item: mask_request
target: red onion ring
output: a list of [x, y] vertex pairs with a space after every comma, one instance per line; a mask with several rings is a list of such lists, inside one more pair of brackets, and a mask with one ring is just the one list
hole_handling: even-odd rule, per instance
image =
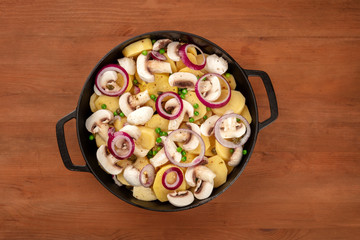
[[[95, 84], [97, 89], [103, 94], [109, 96], [119, 96], [123, 93], [124, 93], [128, 86], [129, 82], [129, 76], [126, 70], [120, 66], [115, 64], [109, 64], [102, 68], [98, 73], [96, 77]], [[122, 88], [118, 91], [106, 90], [102, 88], [100, 84], [102, 75], [108, 71], [114, 71], [119, 73], [122, 75], [125, 82]]]
[[[195, 87], [195, 92], [199, 100], [206, 106], [212, 108], [219, 108], [224, 106], [230, 101], [231, 97], [231, 89], [229, 83], [220, 75], [216, 73], [209, 73], [204, 75], [196, 82]], [[225, 99], [219, 102], [212, 102], [205, 99], [200, 92], [199, 85], [200, 82], [207, 77], [211, 77], [209, 76], [215, 76], [222, 80], [226, 83], [228, 90], [228, 94]]]
[[[223, 146], [229, 148], [237, 148], [242, 146], [246, 143], [249, 138], [251, 133], [251, 129], [249, 124], [245, 118], [238, 114], [233, 113], [229, 114], [226, 114], [221, 117], [216, 121], [214, 129], [214, 132], [216, 140]], [[221, 137], [220, 130], [221, 123], [226, 119], [230, 117], [234, 117], [241, 120], [244, 124], [246, 128], [246, 132], [244, 136], [243, 136], [238, 144], [236, 144]]]
[[[155, 105], [157, 111], [160, 116], [166, 119], [171, 120], [175, 119], [180, 116], [180, 115], [183, 110], [183, 102], [179, 95], [173, 92], [165, 92], [161, 94], [157, 97], [157, 99]], [[168, 113], [163, 109], [162, 105], [162, 101], [166, 96], [170, 96], [175, 98], [179, 104], [180, 107], [179, 108], [178, 112], [171, 114]]]
[[[153, 184], [155, 177], [155, 169], [153, 165], [151, 164], [146, 164], [148, 165], [144, 166], [140, 172], [139, 178], [141, 185], [147, 188], [151, 186]], [[146, 176], [145, 174], [146, 172]]]
[[[203, 140], [200, 135], [193, 131], [189, 129], [178, 129], [171, 132], [166, 139], [164, 143], [164, 149], [166, 156], [169, 160], [171, 162], [175, 165], [179, 166], [180, 167], [190, 167], [195, 166], [202, 162], [204, 157], [205, 151], [205, 144]], [[171, 155], [169, 151], [169, 147], [171, 139], [176, 134], [180, 132], [180, 131], [185, 132], [192, 134], [198, 138], [201, 149], [200, 153], [197, 157], [193, 159], [193, 161], [189, 163], [177, 162]]]
[[138, 86], [134, 86], [134, 94], [136, 94], [140, 93], [140, 88]]
[[[174, 190], [178, 188], [179, 188], [183, 181], [183, 179], [184, 177], [182, 172], [179, 168], [175, 167], [170, 167], [172, 168], [167, 169], [164, 173], [162, 177], [162, 183], [164, 187], [168, 190]], [[175, 172], [177, 177], [175, 182], [173, 184], [169, 184], [166, 180], [167, 173], [168, 174], [172, 172]]]
[[[115, 158], [123, 160], [121, 159], [124, 159], [129, 158], [133, 153], [135, 148], [135, 144], [134, 141], [130, 135], [125, 132], [119, 131], [117, 132], [116, 133], [114, 128], [110, 128], [108, 134], [109, 136], [107, 144], [108, 148], [110, 152]], [[127, 142], [129, 146], [129, 151], [126, 153], [122, 155], [117, 152], [116, 149], [116, 142], [121, 139], [125, 139]]]
[[[201, 49], [197, 46], [193, 44], [183, 44], [185, 45], [181, 45], [179, 49], [179, 55], [183, 63], [188, 67], [194, 70], [200, 70], [204, 68], [206, 64], [206, 59], [204, 54]], [[203, 63], [199, 65], [195, 64], [191, 62], [187, 55], [187, 49], [190, 47], [195, 47], [195, 49], [199, 50], [203, 57]]]
[[151, 51], [150, 53], [152, 58], [156, 60], [163, 61], [167, 60], [166, 59], [166, 57], [162, 54], [156, 51]]

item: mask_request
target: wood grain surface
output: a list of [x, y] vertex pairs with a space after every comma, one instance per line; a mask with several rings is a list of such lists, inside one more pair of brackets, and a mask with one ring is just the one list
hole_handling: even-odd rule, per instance
[[[356, 0], [342, 1], [330, 0], [312, 1], [308, 0], [280, 1], [276, 0], [180, 1], [151, 0], [114, 1], [0, 0], [0, 133], [0, 239], [295, 239], [359, 239], [360, 231], [360, 23], [360, 2]], [[253, 155], [244, 172], [234, 185], [218, 198], [198, 208], [175, 213], [157, 213], [134, 207], [118, 199], [105, 189], [91, 174], [68, 171], [63, 165], [56, 142], [55, 125], [58, 120], [75, 109], [81, 89], [89, 73], [102, 56], [116, 45], [133, 36], [154, 30], [179, 30], [198, 34], [216, 43], [230, 53], [243, 68], [265, 70], [270, 76], [276, 92], [279, 108], [279, 118], [260, 132]], [[77, 141], [75, 121], [70, 121], [64, 129], [72, 160], [79, 165], [84, 163]], [[269, 117], [269, 108], [264, 87], [258, 78], [250, 78], [257, 97], [261, 121]]]

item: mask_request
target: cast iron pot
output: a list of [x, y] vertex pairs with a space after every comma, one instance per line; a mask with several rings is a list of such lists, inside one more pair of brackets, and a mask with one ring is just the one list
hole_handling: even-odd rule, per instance
[[[157, 211], [177, 211], [189, 209], [196, 207], [208, 202], [218, 196], [231, 186], [240, 175], [248, 162], [253, 151], [259, 130], [273, 122], [278, 117], [278, 108], [275, 93], [270, 79], [266, 72], [255, 70], [248, 70], [241, 68], [231, 56], [218, 46], [208, 40], [196, 35], [184, 32], [174, 31], [157, 31], [140, 35], [132, 38], [120, 44], [114, 48], [101, 59], [92, 71], [86, 81], [79, 98], [78, 104], [75, 110], [58, 121], [56, 127], [56, 131], [59, 150], [63, 161], [66, 168], [72, 171], [88, 172], [93, 174], [101, 184], [117, 197], [128, 203], [141, 208]], [[114, 182], [111, 175], [107, 174], [99, 165], [96, 156], [97, 147], [94, 141], [89, 141], [89, 133], [85, 127], [85, 121], [92, 113], [89, 106], [89, 101], [90, 97], [93, 93], [93, 88], [97, 72], [106, 65], [112, 63], [117, 63], [117, 59], [122, 56], [122, 49], [128, 45], [143, 38], [160, 39], [167, 38], [183, 42], [196, 44], [207, 54], [216, 54], [224, 58], [229, 64], [228, 72], [233, 74], [237, 82], [237, 89], [245, 96], [247, 105], [253, 120], [251, 124], [251, 136], [243, 148], [247, 150], [248, 154], [243, 157], [239, 165], [228, 175], [227, 182], [214, 190], [209, 198], [202, 200], [195, 200], [191, 205], [184, 207], [175, 207], [168, 202], [164, 203], [157, 201], [148, 202], [135, 199], [132, 195], [132, 192], [124, 187], [118, 187]], [[74, 118], [76, 119], [76, 123], [77, 135], [80, 148], [86, 163], [83, 166], [75, 165], [72, 162], [67, 149], [64, 132], [64, 124]], [[258, 109], [254, 93], [248, 78], [250, 76], [257, 76], [261, 78], [265, 87], [268, 96], [271, 113], [271, 117], [261, 123], [258, 119]]]

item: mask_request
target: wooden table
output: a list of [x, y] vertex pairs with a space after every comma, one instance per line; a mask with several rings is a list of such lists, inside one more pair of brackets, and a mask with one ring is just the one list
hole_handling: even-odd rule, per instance
[[[4, 0], [0, 2], [0, 92], [1, 96], [0, 135], [0, 239], [144, 239], [148, 237], [152, 239], [358, 239], [360, 232], [360, 51], [360, 1], [278, 1], [274, 0], [214, 1], [119, 1], [50, 1], [32, 0], [26, 1]], [[276, 92], [279, 106], [279, 119], [260, 132], [253, 155], [244, 172], [235, 184], [222, 195], [209, 203], [189, 211], [162, 213], [148, 211], [128, 205], [109, 193], [91, 174], [71, 172], [64, 167], [58, 151], [55, 134], [55, 124], [63, 116], [75, 109], [81, 89], [89, 73], [102, 56], [116, 45], [131, 37], [145, 32], [170, 29], [186, 31], [200, 35], [218, 44], [232, 55], [243, 68], [264, 70], [270, 75]], [[73, 161], [78, 164], [84, 163], [76, 138], [75, 120], [66, 124], [66, 136]], [[260, 119], [266, 119], [270, 114], [264, 87], [258, 78], [250, 78], [258, 100]]]

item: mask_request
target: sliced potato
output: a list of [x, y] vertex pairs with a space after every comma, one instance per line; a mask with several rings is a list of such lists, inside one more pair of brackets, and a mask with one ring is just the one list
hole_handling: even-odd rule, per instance
[[167, 53], [164, 53], [164, 55], [166, 58], [166, 62], [169, 62], [171, 67], [171, 69], [173, 73], [177, 72], [177, 68], [175, 62], [168, 57]]
[[216, 140], [213, 134], [212, 136], [208, 137], [210, 145], [208, 149], [205, 152], [205, 156], [210, 157], [216, 155], [216, 151], [215, 144]]
[[226, 166], [226, 164], [222, 158], [217, 155], [214, 156], [208, 159], [208, 163], [204, 166], [206, 166], [216, 174], [216, 176], [214, 179], [214, 188], [218, 187], [225, 183], [227, 178], [228, 170]]
[[157, 128], [158, 127], [163, 131], [168, 131], [169, 120], [163, 118], [159, 115], [158, 114], [154, 114], [152, 118], [145, 124], [145, 127], [152, 128], [153, 130]]
[[145, 38], [145, 39], [140, 40], [129, 45], [124, 48], [122, 52], [125, 57], [133, 57], [139, 55], [142, 51], [146, 50], [147, 51], [152, 49], [152, 43], [150, 39], [149, 38]]
[[[164, 187], [162, 183], [162, 179], [164, 172], [168, 169], [172, 167], [178, 167], [172, 164], [168, 164], [170, 165], [163, 166], [156, 174], [156, 176], [153, 185], [153, 189], [156, 196], [159, 201], [164, 202], [168, 201], [167, 196], [167, 194], [176, 191], [181, 191], [186, 189], [186, 182], [183, 180], [182, 184], [175, 190], [168, 190]], [[183, 172], [180, 167], [181, 172], [183, 173]]]
[[153, 188], [146, 188], [142, 186], [135, 186], [133, 189], [133, 196], [137, 199], [144, 201], [153, 201], [157, 199], [155, 194], [152, 189]]
[[186, 67], [181, 69], [180, 68], [179, 72], [186, 72], [191, 73], [195, 75], [199, 78], [205, 74], [199, 70], [195, 70], [188, 68], [190, 67]]
[[230, 160], [231, 155], [232, 155], [229, 148], [222, 146], [219, 142], [215, 140], [215, 145], [216, 151], [219, 156], [226, 161]]
[[[192, 63], [197, 64], [197, 62], [196, 55], [195, 57], [192, 53], [188, 53], [187, 55], [189, 59]], [[176, 61], [176, 65], [177, 69], [182, 69], [186, 67], [187, 67], [181, 60], [180, 61]]]
[[89, 104], [90, 106], [91, 111], [94, 112], [98, 110], [95, 104], [96, 99], [97, 101], [98, 95], [96, 94], [94, 92], [90, 98]]
[[95, 102], [95, 105], [98, 110], [102, 109], [103, 104], [105, 104], [106, 105], [106, 109], [110, 110], [111, 112], [115, 112], [119, 107], [119, 97], [112, 97], [104, 95], [102, 95], [98, 97]]
[[106, 145], [107, 143], [102, 139], [104, 138], [101, 138], [99, 134], [95, 134], [95, 139], [97, 147], [100, 147], [102, 145]]
[[221, 76], [225, 77], [223, 78], [226, 79], [229, 84], [231, 89], [234, 90], [235, 90], [236, 86], [236, 82], [234, 76], [232, 74], [228, 74], [228, 77], [225, 76], [225, 74]]
[[[232, 110], [234, 113], [239, 114], [241, 113], [245, 105], [245, 98], [240, 92], [235, 90], [231, 90], [231, 98], [229, 102], [224, 106], [220, 108], [213, 108], [212, 110], [215, 114], [220, 116], [224, 115], [226, 111]], [[222, 90], [222, 95], [226, 95], [227, 93], [227, 91], [226, 90]]]
[[[195, 121], [199, 119], [203, 118], [203, 117], [206, 113], [206, 106], [200, 102], [196, 95], [196, 93], [192, 91], [189, 91], [185, 96], [185, 100], [188, 101], [191, 105], [198, 104], [198, 108], [194, 109], [195, 112], [196, 110], [199, 114], [198, 116], [194, 115], [193, 117]], [[187, 117], [186, 116], [185, 121], [187, 121]]]
[[139, 129], [141, 133], [140, 137], [136, 140], [137, 144], [141, 145], [142, 147], [146, 149], [150, 149], [154, 147], [156, 142], [157, 135], [154, 129], [152, 128], [142, 126], [138, 126]]
[[148, 157], [138, 157], [133, 165], [134, 167], [140, 171], [142, 170], [142, 168], [151, 163], [149, 161], [147, 158]]
[[251, 116], [248, 108], [246, 104], [244, 107], [244, 108], [240, 114], [241, 115], [247, 120], [249, 124], [252, 122], [252, 118]]
[[121, 172], [121, 173], [117, 175], [117, 178], [121, 184], [128, 186], [131, 186], [125, 179], [123, 175], [123, 172]]
[[163, 92], [171, 91], [177, 93], [178, 89], [179, 88], [170, 86], [169, 81], [169, 74], [164, 74], [166, 73], [162, 74], [154, 74], [155, 78], [155, 80], [154, 82], [146, 83], [144, 82], [140, 85], [139, 86], [140, 90], [143, 91], [148, 90], [149, 95], [155, 94], [153, 95], [157, 96], [159, 95]]
[[122, 117], [117, 119], [114, 121], [114, 126], [116, 131], [119, 131], [122, 127], [123, 129], [124, 124], [127, 122], [127, 118], [126, 117]]
[[187, 52], [193, 54], [195, 56], [197, 56], [197, 51], [195, 47], [188, 47], [187, 50]]

